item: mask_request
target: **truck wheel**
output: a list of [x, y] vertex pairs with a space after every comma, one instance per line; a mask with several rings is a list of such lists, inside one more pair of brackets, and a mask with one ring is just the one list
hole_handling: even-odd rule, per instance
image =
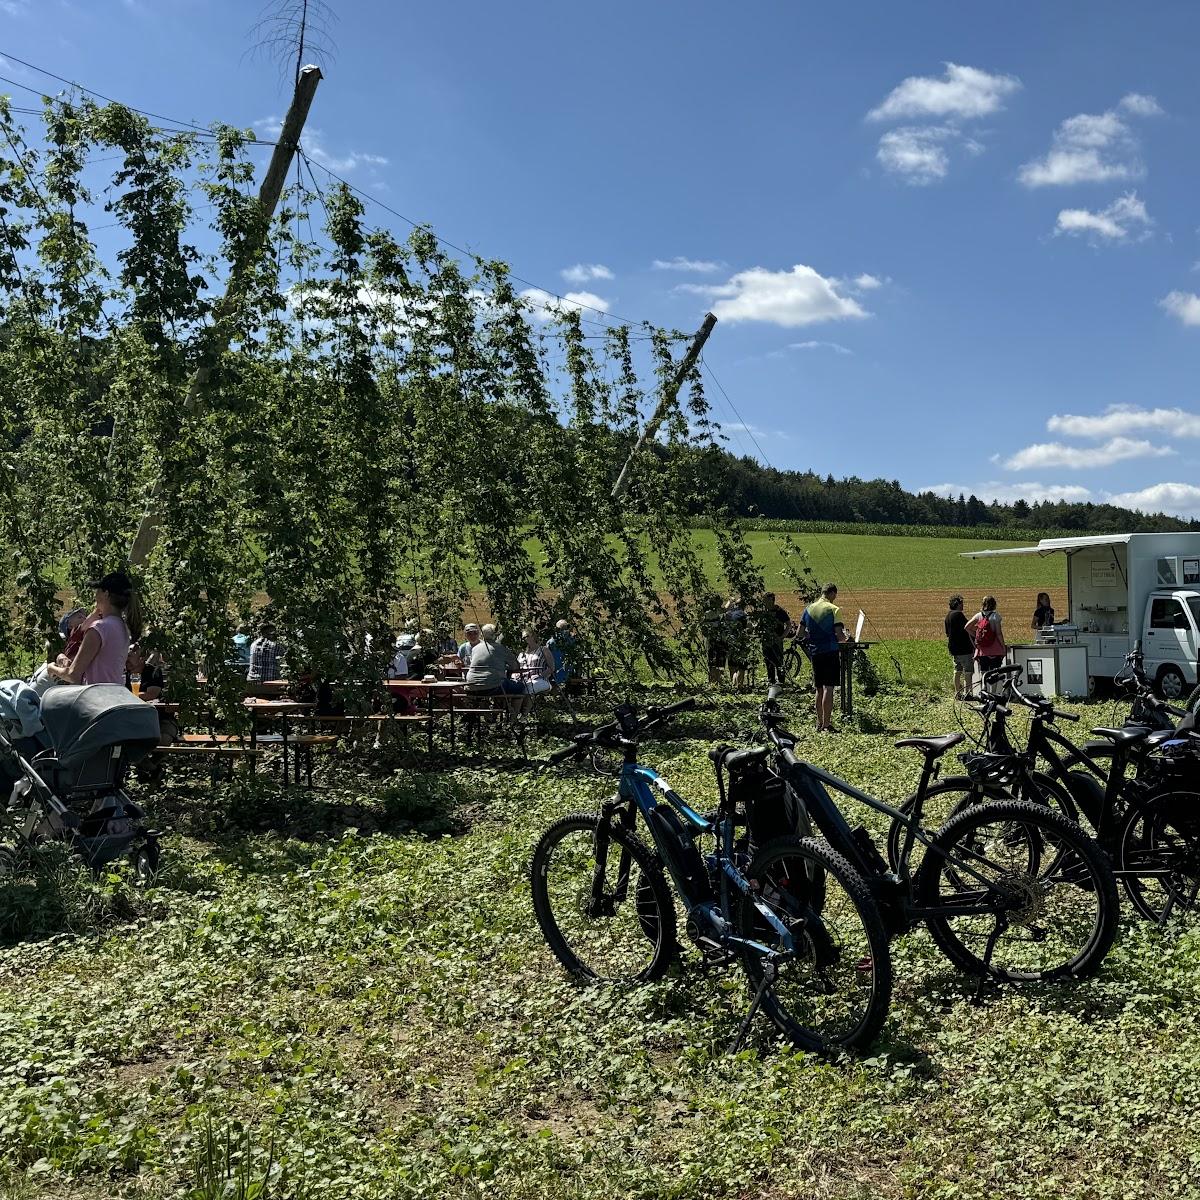
[[1183, 696], [1186, 689], [1186, 681], [1182, 673], [1178, 668], [1171, 665], [1164, 665], [1158, 672], [1156, 680], [1156, 687], [1161, 697], [1169, 701], [1178, 699]]

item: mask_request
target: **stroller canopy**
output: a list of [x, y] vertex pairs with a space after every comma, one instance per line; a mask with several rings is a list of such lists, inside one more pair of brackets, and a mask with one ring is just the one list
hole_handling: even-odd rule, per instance
[[81, 686], [55, 685], [42, 697], [41, 714], [45, 730], [56, 753], [60, 766], [70, 769], [82, 764], [98, 751], [117, 744], [156, 742], [159, 736], [159, 717], [154, 707], [135, 697], [121, 685], [94, 684]]

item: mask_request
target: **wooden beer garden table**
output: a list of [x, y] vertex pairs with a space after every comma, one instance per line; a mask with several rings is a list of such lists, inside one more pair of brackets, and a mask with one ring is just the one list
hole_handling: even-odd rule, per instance
[[[251, 748], [257, 747], [259, 740], [257, 729], [259, 720], [279, 718], [281, 727], [280, 733], [283, 762], [283, 780], [285, 784], [289, 781], [289, 728], [288, 717], [309, 712], [315, 707], [314, 703], [275, 699], [265, 699], [248, 696], [243, 701], [243, 706], [250, 712], [253, 719], [251, 730]], [[296, 760], [296, 782], [299, 783], [300, 757], [297, 751]]]
[[460, 680], [443, 680], [394, 679], [385, 681], [385, 687], [392, 696], [403, 696], [422, 691], [426, 693], [426, 713], [427, 747], [431, 757], [433, 752], [433, 747], [435, 712], [434, 702], [436, 697], [446, 697], [450, 724], [451, 752], [456, 748], [454, 713], [454, 696], [464, 694], [466, 684]]

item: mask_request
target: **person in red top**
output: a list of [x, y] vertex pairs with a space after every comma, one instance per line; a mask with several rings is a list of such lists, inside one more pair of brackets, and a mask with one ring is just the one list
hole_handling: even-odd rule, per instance
[[981, 609], [965, 626], [966, 633], [973, 637], [975, 661], [979, 671], [981, 683], [987, 672], [1004, 665], [1007, 651], [1003, 636], [1001, 616], [998, 612], [996, 598], [987, 595], [982, 602]]

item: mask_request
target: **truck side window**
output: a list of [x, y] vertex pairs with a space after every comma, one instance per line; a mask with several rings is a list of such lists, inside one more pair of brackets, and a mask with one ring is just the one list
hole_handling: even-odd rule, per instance
[[1151, 611], [1150, 624], [1152, 628], [1162, 629], [1188, 628], [1187, 619], [1182, 607], [1178, 601], [1172, 598], [1153, 599]]

